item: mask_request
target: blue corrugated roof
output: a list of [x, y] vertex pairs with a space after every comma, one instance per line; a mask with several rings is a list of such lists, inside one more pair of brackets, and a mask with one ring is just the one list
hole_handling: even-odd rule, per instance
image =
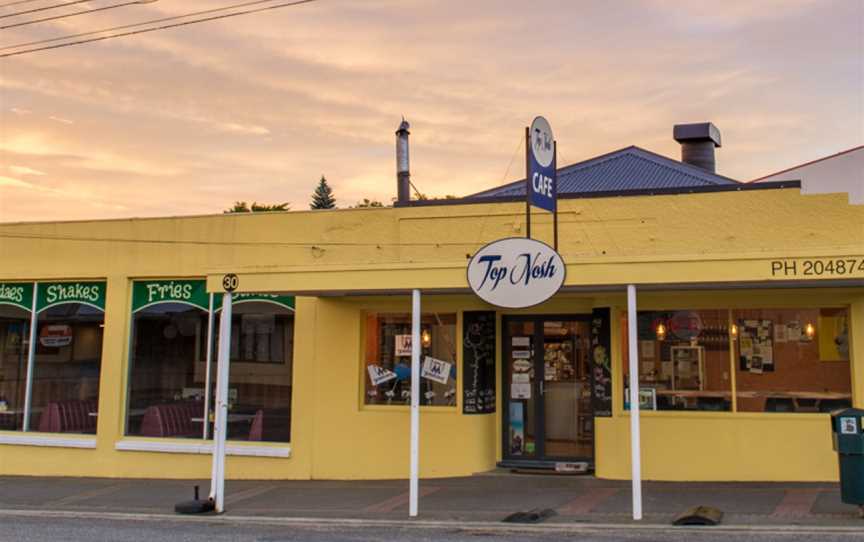
[[[635, 146], [625, 148], [558, 169], [558, 195], [605, 192], [619, 192], [736, 185], [738, 181], [712, 173], [706, 170], [668, 158]], [[468, 196], [465, 199], [524, 196], [525, 192], [525, 179]]]

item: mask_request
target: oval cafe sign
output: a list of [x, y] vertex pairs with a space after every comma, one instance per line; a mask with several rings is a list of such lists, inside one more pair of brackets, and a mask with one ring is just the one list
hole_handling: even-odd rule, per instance
[[564, 283], [566, 272], [563, 260], [553, 248], [539, 241], [522, 237], [501, 239], [488, 244], [475, 253], [468, 264], [467, 275], [469, 286], [480, 298], [493, 305], [504, 308], [526, 308], [542, 303], [554, 295]]

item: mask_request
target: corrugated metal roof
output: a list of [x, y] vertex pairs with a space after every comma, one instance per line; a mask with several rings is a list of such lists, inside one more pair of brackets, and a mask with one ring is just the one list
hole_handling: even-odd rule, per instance
[[[558, 195], [600, 192], [623, 192], [641, 190], [736, 185], [738, 181], [712, 173], [706, 170], [668, 158], [635, 146], [632, 146], [558, 169]], [[525, 183], [524, 179], [468, 196], [465, 199], [478, 199], [525, 195]]]

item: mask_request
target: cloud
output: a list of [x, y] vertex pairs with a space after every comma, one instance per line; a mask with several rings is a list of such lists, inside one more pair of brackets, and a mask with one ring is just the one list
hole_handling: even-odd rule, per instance
[[54, 116], [49, 116], [48, 118], [53, 121], [63, 124], [67, 124], [68, 125], [73, 124], [75, 123], [71, 120], [60, 117]]
[[[860, 89], [864, 83], [859, 22], [863, 12], [859, 2], [823, 1], [766, 0], [769, 4], [735, 0], [722, 5], [664, 0], [624, 0], [613, 4], [596, 2], [487, 0], [460, 3], [457, 12], [434, 0], [366, 0], [320, 2], [295, 8], [18, 57], [4, 63], [0, 85], [5, 109], [0, 114], [0, 162], [51, 173], [38, 178], [40, 186], [86, 193], [105, 206], [61, 205], [59, 196], [6, 186], [4, 218], [74, 218], [219, 212], [234, 201], [291, 202], [294, 209], [304, 208], [322, 171], [328, 177], [342, 206], [367, 198], [389, 201], [395, 192], [394, 131], [404, 113], [412, 126], [412, 181], [428, 195], [468, 194], [522, 175], [517, 149], [524, 126], [537, 114], [548, 116], [555, 130], [563, 165], [633, 144], [676, 158], [681, 151], [670, 135], [673, 123], [710, 120], [720, 127], [725, 145], [717, 153], [721, 174], [745, 179], [862, 142]], [[6, 38], [10, 44], [213, 7], [209, 0], [189, 0], [176, 3], [162, 2], [12, 31]], [[9, 178], [33, 180], [29, 173], [8, 168]], [[28, 112], [55, 111], [51, 117]]]
[[11, 165], [7, 168], [13, 173], [19, 175], [30, 175], [43, 176], [46, 174], [44, 172], [25, 166]]

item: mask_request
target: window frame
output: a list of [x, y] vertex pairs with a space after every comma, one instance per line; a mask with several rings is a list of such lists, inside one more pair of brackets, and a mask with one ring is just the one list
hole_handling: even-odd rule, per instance
[[[700, 300], [695, 302], [685, 298], [682, 303], [664, 303], [649, 302], [643, 307], [637, 307], [637, 317], [639, 312], [653, 312], [683, 310], [708, 310], [727, 311], [728, 329], [735, 323], [734, 312], [750, 310], [806, 310], [841, 309], [846, 311], [851, 324], [853, 319], [852, 308], [849, 303], [837, 302], [817, 303], [810, 299], [803, 302], [787, 301], [782, 302], [730, 303], [720, 305]], [[640, 416], [657, 417], [698, 417], [696, 418], [734, 416], [738, 418], [765, 419], [824, 419], [825, 412], [774, 412], [738, 411], [737, 373], [738, 363], [738, 337], [729, 335], [729, 362], [731, 393], [731, 409], [727, 411], [697, 410], [648, 410], [640, 409]], [[617, 341], [620, 352], [618, 365], [621, 382], [620, 386], [622, 395], [621, 401], [613, 401], [613, 416], [629, 417], [631, 410], [625, 407], [626, 398], [623, 391], [628, 384], [628, 378], [624, 373], [629, 369], [628, 365], [627, 330], [627, 311], [619, 309], [617, 321], [619, 327]], [[854, 406], [856, 397], [856, 389], [854, 383], [854, 352], [850, 347], [849, 358], [850, 403]], [[617, 342], [613, 334], [613, 343]], [[689, 307], [682, 310], [680, 306]]]
[[[377, 304], [364, 307], [359, 311], [358, 324], [360, 328], [358, 350], [357, 411], [400, 413], [409, 412], [411, 407], [407, 404], [366, 404], [366, 383], [368, 376], [366, 358], [366, 343], [369, 331], [366, 324], [369, 314], [405, 314], [411, 317], [411, 309], [399, 304], [389, 305]], [[426, 405], [421, 403], [419, 407], [422, 412], [433, 414], [452, 414], [461, 412], [463, 402], [462, 355], [462, 342], [463, 310], [442, 310], [421, 308], [421, 321], [424, 315], [445, 314], [451, 314], [455, 316], [454, 346], [456, 351], [454, 361], [456, 373], [456, 395], [454, 405]]]

